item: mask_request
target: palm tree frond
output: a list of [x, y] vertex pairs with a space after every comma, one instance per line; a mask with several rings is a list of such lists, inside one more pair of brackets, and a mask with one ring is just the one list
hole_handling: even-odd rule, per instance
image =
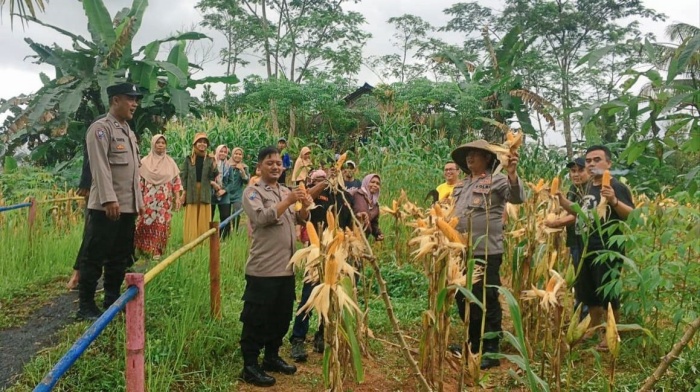
[[549, 113], [553, 112], [557, 114], [558, 110], [553, 104], [537, 94], [525, 89], [518, 89], [508, 92], [511, 96], [519, 98], [528, 106], [544, 117], [549, 126], [555, 129], [555, 118]]
[[689, 37], [694, 36], [700, 34], [700, 27], [684, 23], [675, 23], [668, 26], [665, 32], [667, 36], [674, 40], [679, 41], [683, 41]]

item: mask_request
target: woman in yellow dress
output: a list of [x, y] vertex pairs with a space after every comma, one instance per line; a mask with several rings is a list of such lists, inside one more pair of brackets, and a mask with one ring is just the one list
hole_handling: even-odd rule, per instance
[[190, 156], [186, 158], [180, 172], [184, 192], [182, 196], [182, 203], [185, 207], [184, 230], [183, 243], [186, 244], [192, 241], [208, 230], [211, 217], [211, 203], [212, 193], [226, 192], [216, 181], [218, 172], [213, 155], [208, 154], [209, 141], [205, 133], [197, 133], [194, 138], [193, 145], [193, 150]]

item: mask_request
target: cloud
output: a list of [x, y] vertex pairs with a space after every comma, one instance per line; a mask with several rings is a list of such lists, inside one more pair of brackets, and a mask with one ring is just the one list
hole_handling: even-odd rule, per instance
[[[4, 13], [0, 29], [0, 45], [3, 49], [4, 56], [0, 56], [0, 98], [8, 98], [21, 92], [28, 93], [40, 88], [39, 71], [53, 75], [52, 67], [34, 65], [24, 58], [33, 53], [23, 39], [29, 36], [36, 42], [50, 45], [55, 42], [61, 46], [70, 46], [70, 40], [50, 29], [34, 24], [23, 28], [16, 18], [14, 31], [10, 29], [9, 17]], [[442, 11], [457, 1], [451, 0], [416, 1], [412, 0], [367, 0], [351, 5], [347, 8], [363, 14], [367, 21], [365, 27], [373, 36], [364, 49], [364, 57], [395, 52], [391, 42], [394, 29], [386, 22], [390, 17], [411, 14], [417, 15], [437, 27], [444, 25], [449, 18]], [[137, 48], [153, 40], [164, 38], [179, 30], [186, 29], [200, 21], [202, 16], [195, 6], [198, 0], [150, 0], [139, 32], [133, 44]], [[669, 22], [681, 21], [697, 25], [700, 21], [700, 1], [644, 0], [646, 6], [667, 14], [669, 19], [667, 23], [643, 21], [642, 31], [654, 32], [659, 38], [664, 37], [664, 28]], [[46, 13], [38, 16], [43, 21], [88, 37], [87, 20], [80, 2], [68, 1], [60, 4], [48, 3]], [[265, 71], [255, 57], [248, 56], [251, 65], [237, 72], [240, 79], [252, 73], [264, 75]], [[197, 78], [210, 75], [222, 75], [226, 69], [215, 60], [206, 64], [204, 71], [197, 74]], [[223, 37], [219, 32], [197, 28], [214, 39], [212, 51], [215, 56], [226, 43]], [[131, 4], [131, 0], [110, 0], [104, 2], [112, 15]], [[363, 68], [357, 78], [359, 83], [368, 82], [374, 85], [380, 80], [370, 71]], [[480, 5], [490, 6], [498, 10], [503, 8], [504, 0], [479, 0]], [[434, 33], [448, 42], [459, 42], [462, 37], [458, 34]], [[221, 97], [223, 85], [214, 85], [213, 90]], [[162, 48], [162, 57], [168, 48]]]

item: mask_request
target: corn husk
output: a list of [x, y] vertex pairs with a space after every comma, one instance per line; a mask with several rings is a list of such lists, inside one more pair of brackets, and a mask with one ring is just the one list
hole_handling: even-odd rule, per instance
[[619, 354], [620, 348], [620, 342], [621, 340], [618, 331], [614, 314], [611, 303], [608, 303], [607, 316], [607, 320], [605, 336], [606, 342], [610, 352], [613, 358], [617, 358]]

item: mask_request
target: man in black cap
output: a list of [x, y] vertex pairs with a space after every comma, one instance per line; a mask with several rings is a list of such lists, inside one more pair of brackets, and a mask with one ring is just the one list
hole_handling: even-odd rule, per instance
[[285, 151], [287, 147], [287, 142], [286, 138], [282, 137], [278, 139], [277, 148], [280, 152], [283, 164], [283, 170], [277, 182], [281, 184], [286, 184], [286, 176], [288, 171], [292, 166], [292, 162], [289, 153]]
[[143, 201], [139, 186], [139, 175], [138, 171], [140, 163], [136, 137], [127, 122], [132, 119], [142, 94], [138, 86], [130, 83], [122, 83], [106, 88], [109, 99], [109, 111], [106, 116], [93, 122], [86, 133], [86, 145], [92, 178], [88, 208], [87, 225], [84, 240], [85, 254], [80, 263], [79, 308], [76, 317], [80, 319], [93, 321], [101, 315], [94, 298], [97, 281], [104, 271], [104, 286], [105, 294], [103, 306], [107, 308], [118, 299], [127, 267], [133, 254], [135, 221], [138, 213], [143, 209]]
[[[623, 233], [619, 223], [625, 221], [635, 207], [631, 191], [626, 185], [614, 178], [610, 179], [610, 184], [603, 184], [604, 172], [610, 170], [612, 165], [612, 155], [610, 149], [603, 145], [594, 145], [587, 149], [585, 159], [586, 168], [590, 181], [585, 185], [586, 191], [581, 200], [580, 205], [582, 213], [577, 215], [576, 228], [586, 242], [583, 247], [586, 253], [581, 256], [580, 267], [575, 283], [576, 297], [588, 308], [591, 319], [590, 328], [600, 325], [605, 318], [608, 305], [612, 307], [615, 319], [619, 323], [620, 291], [614, 287], [620, 284], [619, 282], [625, 249], [623, 245], [613, 239]], [[571, 202], [560, 193], [558, 196], [561, 206], [571, 214], [577, 214], [571, 207]], [[603, 337], [598, 348], [602, 350], [608, 350], [606, 341]], [[611, 251], [604, 257], [600, 257], [603, 251]], [[613, 287], [610, 291], [604, 289], [605, 286]]]
[[342, 169], [342, 173], [344, 181], [345, 186], [348, 190], [361, 188], [362, 184], [361, 181], [355, 179], [356, 170], [356, 166], [355, 162], [351, 160], [347, 160], [344, 165]]

